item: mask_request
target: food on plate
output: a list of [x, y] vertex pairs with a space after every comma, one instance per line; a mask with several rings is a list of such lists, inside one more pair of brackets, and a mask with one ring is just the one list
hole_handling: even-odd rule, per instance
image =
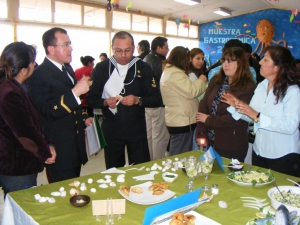
[[[290, 190], [286, 191], [287, 190], [282, 190], [281, 192], [283, 196], [283, 198], [280, 193], [279, 192], [275, 193], [275, 191], [272, 196], [272, 197], [278, 201], [278, 202], [283, 203], [287, 205], [295, 207], [300, 208], [300, 194], [294, 193]], [[284, 201], [286, 200], [285, 199], [289, 201], [289, 203]]]
[[124, 195], [129, 196], [130, 190], [130, 186], [125, 185], [121, 185], [120, 188], [120, 190]]
[[273, 175], [273, 174], [270, 173], [270, 170], [267, 171], [269, 172], [264, 173], [259, 170], [257, 171], [243, 171], [233, 172], [228, 174], [227, 177], [232, 180], [235, 181], [247, 184], [252, 184], [252, 186], [256, 186], [256, 184], [263, 184], [271, 182], [275, 179]]
[[252, 220], [250, 220], [248, 224], [251, 225], [278, 225], [295, 225], [299, 224], [300, 220], [300, 217], [297, 217], [296, 219], [297, 211], [295, 211], [289, 212], [287, 208], [283, 205], [280, 205], [277, 210], [275, 214], [275, 216], [270, 214], [267, 214], [265, 218], [256, 218]]
[[157, 190], [153, 191], [153, 193], [151, 194], [156, 195], [160, 195], [164, 193], [164, 191], [160, 189], [161, 190]]
[[177, 212], [173, 214], [172, 219], [169, 224], [170, 225], [195, 225], [194, 220], [197, 218], [193, 215], [189, 214], [184, 214], [180, 212]]
[[155, 182], [153, 183], [152, 184], [152, 185], [157, 186], [165, 190], [167, 190], [169, 188], [169, 184], [162, 182]]
[[138, 194], [144, 193], [143, 192], [142, 188], [138, 187], [132, 187], [131, 190], [131, 192]]

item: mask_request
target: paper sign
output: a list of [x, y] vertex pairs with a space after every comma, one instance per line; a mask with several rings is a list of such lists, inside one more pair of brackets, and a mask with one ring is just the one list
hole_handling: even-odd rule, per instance
[[[93, 200], [92, 203], [92, 211], [94, 216], [101, 215], [107, 215], [107, 213], [111, 214], [111, 208], [113, 209], [113, 213], [114, 215], [119, 214], [125, 214], [125, 204], [126, 200], [124, 199], [114, 199], [110, 200]], [[110, 203], [111, 204], [112, 201], [112, 208]], [[108, 207], [108, 212], [107, 209], [107, 205]]]
[[152, 224], [156, 218], [160, 217], [160, 220], [162, 220], [161, 216], [165, 214], [167, 215], [166, 218], [168, 217], [168, 213], [193, 204], [198, 203], [198, 199], [200, 195], [201, 189], [197, 189], [197, 190], [188, 193], [181, 196], [156, 205], [148, 208], [146, 209], [144, 217], [143, 225], [147, 225]]
[[223, 172], [225, 172], [225, 169], [224, 169], [222, 157], [215, 151], [215, 149], [211, 146], [201, 157], [200, 155], [200, 159], [205, 160], [203, 159], [210, 158], [215, 159], [218, 163]]

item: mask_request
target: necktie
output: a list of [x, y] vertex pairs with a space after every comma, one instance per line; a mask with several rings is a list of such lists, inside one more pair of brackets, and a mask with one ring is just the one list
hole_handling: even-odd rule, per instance
[[68, 74], [68, 73], [65, 66], [62, 66], [62, 71], [66, 76], [68, 80], [72, 82], [73, 85], [73, 82], [69, 75]]

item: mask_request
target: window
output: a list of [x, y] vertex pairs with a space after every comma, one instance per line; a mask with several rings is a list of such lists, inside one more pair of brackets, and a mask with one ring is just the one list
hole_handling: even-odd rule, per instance
[[178, 28], [178, 36], [181, 36], [188, 37], [189, 30], [187, 29], [189, 28], [185, 28], [183, 23], [181, 23]]
[[198, 30], [199, 26], [195, 25], [190, 25], [189, 32], [189, 37], [194, 38], [198, 38]]
[[130, 13], [126, 13], [115, 11], [113, 11], [113, 16], [112, 27], [115, 29], [121, 29], [130, 30]]
[[173, 35], [177, 35], [178, 25], [174, 22], [176, 21], [169, 21], [169, 19], [166, 23], [166, 34]]
[[5, 0], [0, 0], [0, 18], [7, 18], [7, 1]]
[[14, 27], [13, 22], [7, 21], [0, 21], [0, 28], [2, 35], [1, 34], [0, 49], [0, 55], [1, 55], [3, 50], [6, 46], [14, 41]]
[[19, 19], [22, 20], [40, 21], [45, 22], [51, 22], [51, 1], [47, 0], [20, 0], [19, 15]]
[[84, 25], [89, 26], [102, 27], [106, 27], [105, 10], [105, 9], [96, 8], [94, 7], [84, 6]]
[[146, 16], [136, 15], [133, 14], [132, 17], [132, 30], [138, 31], [142, 31], [147, 32], [148, 30], [147, 18]]
[[81, 25], [81, 5], [67, 3], [55, 1], [55, 14], [54, 19], [56, 23], [73, 24], [77, 25]]
[[[185, 38], [169, 37], [165, 37], [168, 39], [168, 43], [170, 51], [170, 53], [172, 49], [177, 46], [181, 46], [189, 48], [190, 51], [193, 48], [199, 48], [199, 40]], [[186, 27], [185, 29], [187, 29]]]
[[156, 33], [162, 33], [162, 19], [160, 19], [149, 17], [149, 32]]

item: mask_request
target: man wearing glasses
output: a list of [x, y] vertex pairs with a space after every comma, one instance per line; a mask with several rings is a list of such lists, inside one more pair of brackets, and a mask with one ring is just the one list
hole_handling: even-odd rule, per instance
[[89, 91], [89, 77], [84, 77], [77, 82], [72, 68], [69, 63], [72, 61], [72, 48], [70, 39], [65, 29], [55, 27], [45, 32], [42, 38], [46, 56], [42, 64], [36, 68], [28, 82], [29, 88], [29, 93], [40, 115], [45, 135], [54, 142], [57, 154], [56, 162], [51, 165], [47, 165], [47, 176], [49, 182], [55, 182], [80, 176], [81, 164], [85, 164], [87, 160], [84, 129], [84, 125], [89, 126], [92, 124], [92, 118], [89, 118], [86, 112], [82, 111], [81, 103], [79, 96]]
[[114, 167], [122, 167], [125, 163], [125, 146], [127, 148], [129, 164], [136, 164], [149, 161], [150, 159], [147, 140], [145, 114], [145, 107], [156, 107], [160, 105], [162, 101], [150, 66], [138, 58], [132, 56], [135, 48], [133, 37], [129, 32], [121, 31], [114, 35], [112, 43], [113, 56], [106, 60], [97, 64], [92, 74], [93, 83], [87, 96], [88, 105], [94, 108], [101, 108], [103, 113], [102, 129], [107, 145], [105, 148], [105, 160], [107, 169]]

